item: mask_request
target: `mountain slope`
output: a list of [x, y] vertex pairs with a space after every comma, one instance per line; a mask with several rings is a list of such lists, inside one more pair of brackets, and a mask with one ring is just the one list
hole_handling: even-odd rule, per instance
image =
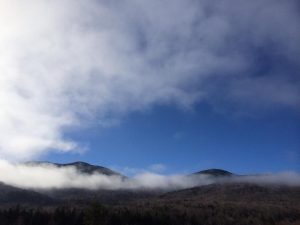
[[27, 204], [42, 205], [46, 205], [58, 203], [58, 201], [46, 195], [36, 192], [32, 190], [27, 190], [0, 183], [0, 203], [1, 205], [8, 204]]
[[35, 166], [55, 166], [61, 168], [74, 167], [79, 172], [90, 175], [94, 173], [97, 173], [109, 176], [120, 176], [125, 178], [125, 176], [119, 173], [105, 167], [94, 165], [84, 162], [79, 161], [70, 163], [63, 164], [57, 163], [53, 163], [45, 161], [34, 161], [32, 162], [27, 162], [26, 165]]
[[277, 205], [279, 204], [289, 206], [298, 206], [300, 210], [300, 187], [298, 186], [293, 187], [281, 185], [282, 186], [270, 185], [264, 185], [244, 183], [217, 183], [203, 186], [180, 190], [171, 192], [164, 194], [160, 197], [161, 199], [172, 200], [184, 200], [198, 202], [226, 202], [249, 203], [264, 203]]

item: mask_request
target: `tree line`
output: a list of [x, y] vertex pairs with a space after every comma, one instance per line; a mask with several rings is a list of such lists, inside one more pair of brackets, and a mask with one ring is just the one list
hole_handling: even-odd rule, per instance
[[247, 205], [223, 204], [214, 203], [208, 204], [200, 204], [191, 206], [187, 206], [182, 203], [178, 204], [174, 203], [170, 204], [137, 204], [125, 206], [105, 206], [98, 203], [94, 203], [89, 206], [82, 208], [68, 206], [58, 207], [51, 209], [39, 208], [31, 209], [18, 206], [0, 210], [0, 225], [170, 225], [248, 225], [295, 225], [300, 224], [300, 215], [299, 210], [289, 208], [261, 206], [249, 207]]

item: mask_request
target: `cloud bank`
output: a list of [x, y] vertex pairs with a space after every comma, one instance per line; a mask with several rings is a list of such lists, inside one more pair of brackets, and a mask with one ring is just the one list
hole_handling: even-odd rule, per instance
[[172, 1], [162, 0], [145, 1], [129, 0], [92, 0], [88, 1], [80, 0], [29, 0], [25, 2], [18, 0], [0, 0], [0, 147], [0, 157], [15, 160], [34, 158], [51, 150], [66, 152], [80, 149], [77, 143], [64, 137], [68, 129], [77, 129], [88, 124], [88, 121], [98, 121], [99, 126], [108, 127], [117, 123], [122, 116], [134, 111], [141, 111], [160, 104], [174, 104], [185, 109], [191, 107], [198, 102], [205, 101], [219, 108], [225, 102], [242, 107], [278, 108], [283, 107], [299, 109], [300, 95], [299, 91], [300, 27], [299, 3], [295, 0], [280, 1], [274, 0], [262, 0], [246, 1], [176, 0]]
[[116, 175], [109, 176], [98, 173], [89, 174], [85, 174], [77, 170], [75, 166], [60, 167], [50, 164], [31, 165], [29, 164], [13, 164], [6, 161], [0, 161], [0, 182], [13, 186], [28, 189], [52, 189], [71, 188], [96, 189], [116, 190], [121, 189], [175, 189], [186, 188], [202, 184], [207, 184], [211, 182], [207, 178], [207, 176], [203, 176], [196, 180], [190, 178], [182, 175], [174, 175], [166, 176], [149, 172], [140, 173], [129, 179]]
[[32, 189], [43, 190], [69, 188], [78, 188], [96, 190], [96, 189], [115, 190], [153, 190], [157, 189], [164, 190], [172, 190], [188, 188], [216, 183], [224, 183], [239, 182], [263, 185], [277, 185], [300, 186], [300, 174], [289, 172], [274, 174], [250, 176], [239, 176], [220, 178], [213, 177], [206, 175], [189, 176], [183, 175], [170, 175], [168, 176], [149, 172], [145, 172], [135, 175], [134, 177], [125, 179], [118, 175], [109, 176], [98, 173], [89, 174], [85, 174], [79, 171], [73, 166], [63, 167], [59, 167], [49, 164], [40, 165], [18, 164], [13, 164], [6, 161], [0, 161], [0, 182], [13, 186], [26, 189]]

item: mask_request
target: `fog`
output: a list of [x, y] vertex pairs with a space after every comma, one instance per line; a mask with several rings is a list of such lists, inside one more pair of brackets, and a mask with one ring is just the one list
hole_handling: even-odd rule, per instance
[[300, 186], [300, 174], [295, 172], [289, 171], [287, 172], [273, 173], [258, 175], [240, 176], [231, 178], [230, 181], [233, 182], [241, 182], [258, 184], [267, 185], [281, 185], [296, 186]]
[[52, 189], [73, 188], [92, 189], [90, 190], [101, 189], [109, 190], [130, 189], [167, 189], [171, 190], [187, 188], [198, 186], [211, 184], [219, 182], [242, 182], [266, 185], [279, 185], [300, 186], [300, 174], [293, 172], [287, 172], [275, 174], [256, 175], [248, 176], [237, 176], [222, 178], [218, 178], [205, 175], [192, 175], [188, 176], [183, 174], [168, 175], [164, 175], [148, 172], [144, 172], [136, 175], [130, 178], [125, 178], [118, 175], [109, 176], [98, 173], [86, 174], [79, 171], [74, 166], [60, 167], [50, 164], [35, 165], [33, 164], [16, 164], [5, 161], [0, 161], [0, 182], [13, 186], [26, 189]]
[[207, 184], [211, 182], [206, 176], [200, 177], [197, 181], [183, 175], [174, 175], [166, 176], [149, 172], [144, 172], [136, 175], [130, 179], [117, 175], [108, 176], [98, 173], [86, 174], [79, 171], [74, 166], [62, 167], [64, 168], [49, 164], [36, 165], [32, 164], [15, 164], [4, 161], [0, 161], [0, 181], [6, 184], [27, 189], [46, 189], [73, 188], [96, 189], [107, 189], [111, 190], [122, 189], [137, 189], [141, 188], [146, 189], [154, 189], [158, 188], [169, 189], [188, 188], [196, 185]]

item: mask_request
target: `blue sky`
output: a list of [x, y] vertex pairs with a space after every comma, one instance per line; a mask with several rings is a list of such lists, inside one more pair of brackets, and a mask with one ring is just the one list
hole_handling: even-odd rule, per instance
[[131, 171], [146, 169], [155, 164], [163, 164], [166, 168], [160, 172], [168, 174], [177, 173], [188, 173], [209, 168], [221, 168], [241, 174], [265, 172], [300, 171], [299, 138], [300, 127], [297, 113], [281, 110], [263, 115], [244, 117], [216, 112], [207, 104], [200, 104], [192, 111], [182, 111], [175, 107], [157, 107], [146, 112], [132, 114], [123, 120], [121, 124], [104, 130], [96, 126], [70, 135], [73, 138], [88, 146], [89, 150], [81, 155], [72, 153], [67, 155], [55, 154], [48, 155], [45, 159], [57, 162], [84, 161], [109, 167], [114, 168], [130, 175]]
[[122, 0], [109, 1], [101, 0], [65, 0], [41, 1], [29, 0], [24, 3], [17, 0], [5, 0], [0, 3], [0, 154], [0, 159], [15, 162], [33, 160], [46, 160], [58, 162], [83, 161], [110, 167], [127, 174], [147, 170], [169, 174], [176, 173], [187, 173], [209, 168], [222, 168], [238, 173], [276, 172], [290, 170], [299, 171], [300, 146], [299, 139], [300, 79], [300, 21], [299, 0], [261, 0], [243, 1], [235, 0], [198, 0], [154, 0], [150, 1]]

